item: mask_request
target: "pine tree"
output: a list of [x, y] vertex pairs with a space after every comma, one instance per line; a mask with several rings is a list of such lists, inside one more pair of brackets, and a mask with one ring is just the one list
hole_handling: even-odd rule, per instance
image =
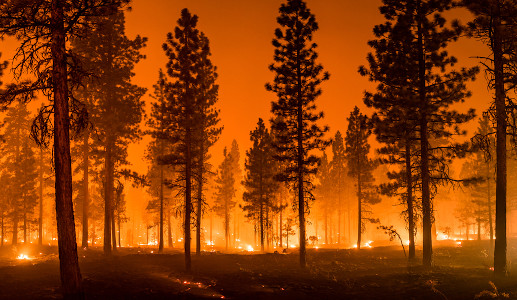
[[385, 1], [385, 5], [381, 9], [381, 13], [385, 14], [387, 22], [374, 27], [373, 31], [376, 39], [367, 42], [375, 52], [367, 55], [369, 67], [361, 66], [358, 71], [370, 80], [378, 83], [375, 93], [365, 92], [364, 102], [369, 107], [377, 109], [372, 119], [373, 129], [378, 141], [384, 144], [379, 150], [381, 164], [397, 165], [401, 168], [396, 171], [392, 170], [388, 174], [389, 182], [381, 185], [381, 192], [389, 196], [397, 196], [405, 207], [403, 213], [409, 230], [409, 259], [415, 259], [415, 239], [417, 218], [419, 205], [415, 201], [415, 189], [417, 185], [418, 143], [418, 99], [408, 85], [413, 79], [416, 67], [414, 63], [415, 55], [411, 49], [414, 38], [404, 16], [397, 18], [393, 17], [389, 8], [389, 3]]
[[236, 190], [235, 187], [235, 179], [233, 165], [233, 158], [230, 153], [228, 153], [226, 147], [223, 152], [223, 160], [219, 167], [215, 181], [217, 185], [217, 192], [215, 202], [213, 209], [217, 215], [224, 220], [226, 250], [228, 250], [230, 237], [230, 220], [231, 216], [230, 214], [232, 210], [236, 205], [234, 198]]
[[236, 204], [233, 210], [234, 215], [233, 222], [234, 227], [233, 230], [233, 244], [235, 247], [237, 236], [238, 217], [237, 212], [238, 212], [237, 208], [237, 204], [239, 204], [239, 199], [242, 199], [242, 195], [240, 195], [240, 190], [239, 186], [242, 182], [243, 178], [242, 177], [242, 171], [240, 165], [240, 156], [239, 147], [237, 141], [233, 139], [230, 149], [229, 154], [231, 162], [230, 164], [234, 179], [235, 187], [236, 191], [234, 197]]
[[211, 114], [213, 95], [205, 94], [203, 99], [203, 93], [210, 93], [207, 89], [211, 84], [210, 79], [201, 75], [206, 72], [209, 47], [206, 39], [202, 33], [196, 28], [198, 20], [197, 15], [191, 15], [188, 9], [183, 9], [174, 33], [168, 33], [166, 43], [162, 46], [168, 58], [167, 68], [168, 82], [165, 89], [167, 96], [167, 136], [174, 145], [174, 151], [164, 156], [163, 163], [178, 166], [178, 176], [176, 181], [182, 188], [181, 192], [184, 196], [184, 217], [183, 228], [184, 232], [185, 264], [187, 272], [191, 270], [191, 215], [193, 211], [192, 194], [196, 171], [200, 171], [199, 166], [203, 150], [210, 145], [210, 141], [201, 145], [200, 141], [207, 141], [207, 136], [201, 133], [210, 131], [210, 121], [204, 113]]
[[348, 173], [350, 177], [355, 178], [357, 191], [358, 205], [358, 223], [357, 248], [360, 249], [361, 245], [361, 235], [365, 228], [365, 221], [373, 221], [369, 216], [369, 205], [379, 203], [380, 199], [377, 194], [376, 188], [373, 184], [374, 180], [372, 172], [376, 167], [376, 163], [368, 157], [370, 150], [370, 146], [368, 140], [372, 132], [371, 125], [367, 116], [363, 115], [355, 106], [348, 119], [348, 127], [345, 139], [347, 164], [349, 171]]
[[112, 230], [114, 223], [113, 199], [115, 191], [115, 179], [121, 171], [121, 166], [129, 164], [126, 160], [128, 144], [140, 138], [141, 134], [139, 127], [143, 114], [144, 103], [141, 99], [146, 90], [131, 83], [134, 66], [144, 57], [140, 52], [145, 45], [147, 39], [137, 36], [133, 41], [125, 35], [125, 21], [124, 12], [120, 11], [111, 16], [98, 18], [95, 27], [82, 39], [75, 42], [74, 51], [90, 64], [91, 68], [96, 71], [96, 77], [88, 88], [93, 91], [93, 98], [97, 100], [93, 104], [91, 118], [95, 131], [99, 133], [98, 137], [94, 139], [97, 155], [102, 156], [106, 180], [104, 196], [105, 200], [104, 249], [105, 254], [109, 255], [116, 244], [115, 234]]
[[[46, 120], [53, 114], [53, 126], [48, 125], [37, 129], [46, 133], [47, 138], [53, 135], [54, 141], [54, 153], [56, 197], [56, 216], [57, 220], [61, 283], [64, 295], [72, 297], [82, 297], [81, 275], [78, 263], [72, 200], [72, 178], [69, 129], [77, 131], [84, 127], [86, 114], [77, 101], [73, 101], [69, 90], [84, 77], [78, 68], [68, 67], [67, 56], [71, 54], [68, 50], [66, 40], [79, 34], [91, 24], [86, 16], [108, 15], [129, 0], [111, 0], [75, 1], [61, 0], [39, 1], [14, 0], [2, 2], [0, 6], [0, 37], [15, 36], [21, 41], [15, 55], [16, 61], [15, 76], [18, 81], [23, 74], [36, 74], [36, 79], [31, 82], [22, 82], [3, 91], [0, 98], [3, 104], [12, 102], [15, 98], [30, 99], [34, 91], [42, 91], [52, 101], [52, 110], [48, 106], [40, 112], [39, 118]], [[73, 105], [68, 105], [71, 97]], [[46, 143], [40, 139], [39, 143]]]
[[507, 98], [508, 87], [515, 78], [514, 64], [515, 60], [515, 32], [517, 5], [514, 1], [486, 0], [464, 0], [463, 4], [474, 14], [475, 18], [469, 25], [469, 35], [483, 41], [489, 47], [490, 55], [484, 59], [487, 73], [489, 76], [488, 87], [494, 91], [494, 104], [491, 110], [495, 111], [496, 131], [496, 234], [494, 254], [494, 272], [499, 276], [505, 276], [507, 271], [507, 261], [506, 254], [507, 250], [506, 221], [507, 195], [507, 145], [506, 138], [508, 127], [507, 112], [511, 111], [514, 115], [514, 104], [508, 105]]
[[318, 184], [316, 185], [315, 192], [317, 203], [319, 207], [323, 212], [324, 230], [324, 241], [325, 245], [329, 245], [329, 230], [329, 218], [332, 225], [331, 217], [334, 211], [335, 205], [335, 197], [332, 197], [333, 187], [333, 183], [330, 164], [327, 156], [324, 151], [322, 156], [316, 177]]
[[261, 251], [264, 251], [264, 238], [266, 223], [270, 223], [266, 218], [266, 210], [271, 210], [274, 206], [274, 196], [280, 186], [274, 179], [277, 168], [277, 163], [273, 160], [274, 150], [270, 134], [263, 120], [259, 119], [257, 126], [254, 130], [250, 132], [250, 139], [252, 143], [252, 147], [246, 152], [245, 169], [245, 177], [243, 183], [245, 190], [243, 197], [244, 204], [242, 208], [248, 219], [258, 223], [260, 239]]
[[474, 137], [472, 139], [474, 153], [471, 153], [469, 162], [464, 165], [465, 169], [464, 173], [464, 177], [477, 179], [474, 183], [467, 186], [471, 191], [471, 196], [474, 202], [478, 207], [478, 228], [484, 221], [488, 226], [490, 241], [490, 251], [492, 254], [494, 237], [493, 214], [494, 213], [492, 197], [495, 187], [495, 181], [494, 174], [496, 174], [495, 165], [493, 161], [495, 157], [495, 138], [493, 135], [494, 131], [488, 114], [484, 114], [479, 120], [479, 125]]
[[341, 131], [337, 131], [334, 138], [332, 142], [332, 161], [330, 162], [331, 174], [332, 181], [333, 185], [332, 190], [336, 196], [337, 207], [336, 211], [338, 215], [337, 238], [337, 242], [338, 246], [341, 245], [342, 238], [343, 234], [342, 227], [342, 219], [343, 211], [342, 211], [345, 188], [348, 178], [346, 167], [346, 154], [342, 136], [340, 132]]
[[317, 45], [312, 42], [313, 34], [318, 28], [318, 23], [304, 1], [300, 0], [290, 0], [281, 5], [277, 21], [281, 28], [276, 28], [273, 43], [275, 49], [274, 62], [269, 69], [276, 74], [273, 83], [266, 85], [267, 90], [275, 92], [278, 99], [272, 103], [272, 112], [277, 118], [272, 119], [272, 126], [274, 130], [282, 133], [275, 142], [279, 152], [277, 159], [288, 166], [278, 178], [282, 181], [291, 183], [298, 196], [297, 206], [299, 223], [300, 263], [302, 267], [306, 267], [306, 211], [308, 211], [308, 200], [312, 198], [310, 176], [316, 173], [319, 159], [311, 151], [324, 149], [329, 143], [324, 137], [324, 133], [328, 131], [327, 127], [321, 128], [315, 123], [323, 117], [323, 113], [316, 110], [315, 100], [321, 93], [320, 84], [329, 79], [329, 74], [323, 71], [323, 67], [316, 62], [318, 55], [316, 51]]
[[18, 244], [19, 222], [22, 221], [23, 239], [24, 243], [28, 243], [27, 231], [29, 223], [33, 222], [33, 216], [34, 210], [37, 205], [37, 189], [38, 173], [34, 143], [30, 138], [30, 123], [31, 116], [24, 103], [17, 102], [14, 106], [9, 109], [4, 120], [5, 124], [3, 152], [5, 172], [10, 173], [10, 179], [11, 192], [9, 195], [9, 214], [12, 221], [12, 245]]
[[197, 188], [196, 223], [196, 254], [201, 255], [201, 234], [202, 228], [201, 224], [203, 213], [203, 208], [204, 198], [203, 194], [205, 189], [204, 185], [211, 171], [211, 166], [207, 161], [210, 159], [209, 150], [217, 141], [222, 131], [222, 127], [218, 125], [220, 121], [219, 114], [219, 110], [215, 106], [218, 100], [218, 91], [219, 87], [216, 82], [218, 76], [217, 69], [212, 63], [210, 59], [211, 53], [208, 38], [201, 32], [202, 51], [200, 57], [200, 71], [198, 75], [198, 90], [197, 108], [199, 115], [199, 122], [196, 133], [198, 141], [196, 180]]
[[[149, 132], [153, 138], [153, 142], [149, 145], [147, 158], [151, 163], [151, 167], [148, 172], [147, 176], [151, 181], [150, 190], [152, 195], [158, 191], [158, 203], [150, 202], [147, 209], [155, 210], [158, 206], [159, 218], [159, 252], [163, 252], [164, 244], [164, 238], [163, 234], [164, 228], [165, 190], [166, 173], [164, 174], [166, 166], [159, 164], [159, 160], [166, 152], [166, 147], [170, 149], [171, 145], [166, 136], [167, 120], [165, 85], [165, 76], [160, 69], [158, 82], [154, 86], [154, 92], [153, 97], [155, 100], [152, 104], [151, 113], [151, 117], [148, 121], [148, 126], [152, 128]], [[154, 184], [158, 178], [157, 187]]]
[[[378, 25], [374, 31], [378, 39], [370, 43], [378, 52], [377, 56], [370, 55], [369, 59], [371, 79], [381, 83], [378, 88], [380, 97], [367, 99], [373, 101], [380, 101], [395, 94], [394, 99], [383, 107], [377, 103], [377, 108], [392, 110], [392, 116], [400, 120], [409, 115], [411, 121], [416, 115], [416, 136], [420, 142], [418, 150], [418, 157], [422, 205], [423, 241], [423, 262], [426, 267], [432, 266], [432, 194], [437, 185], [453, 181], [448, 172], [448, 167], [453, 157], [465, 155], [466, 144], [459, 144], [452, 139], [458, 135], [465, 135], [464, 131], [460, 130], [459, 125], [474, 118], [474, 112], [460, 113], [451, 108], [452, 104], [464, 102], [471, 94], [466, 88], [466, 82], [474, 79], [479, 68], [464, 68], [458, 71], [452, 69], [458, 60], [446, 52], [447, 45], [457, 40], [464, 29], [455, 21], [450, 27], [441, 13], [456, 7], [456, 2], [451, 0], [445, 1], [413, 0], [402, 1], [384, 0], [380, 10], [387, 20], [386, 24]], [[408, 132], [406, 140], [411, 141], [412, 135]], [[413, 122], [407, 127], [413, 130]], [[408, 149], [411, 153], [411, 145], [407, 143]], [[410, 178], [408, 170], [406, 180]]]

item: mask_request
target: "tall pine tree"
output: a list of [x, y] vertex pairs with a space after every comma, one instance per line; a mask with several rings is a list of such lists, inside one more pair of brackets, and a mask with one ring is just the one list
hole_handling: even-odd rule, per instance
[[348, 119], [348, 127], [345, 139], [345, 149], [349, 176], [355, 179], [356, 183], [358, 204], [358, 217], [357, 248], [360, 249], [362, 232], [365, 230], [365, 221], [371, 221], [370, 214], [370, 204], [375, 204], [381, 201], [378, 197], [376, 187], [373, 185], [374, 179], [372, 172], [376, 169], [376, 162], [369, 158], [370, 146], [368, 140], [372, 132], [371, 125], [367, 116], [363, 115], [355, 106]]
[[309, 200], [313, 198], [311, 192], [313, 187], [310, 176], [316, 173], [319, 158], [313, 154], [313, 150], [323, 150], [330, 142], [324, 139], [324, 134], [328, 131], [328, 127], [320, 127], [316, 122], [323, 118], [323, 113], [317, 111], [315, 101], [322, 92], [320, 86], [322, 82], [328, 80], [329, 74], [323, 71], [323, 67], [316, 62], [318, 55], [316, 51], [317, 45], [312, 42], [314, 33], [318, 28], [318, 23], [304, 1], [300, 0], [290, 0], [282, 4], [279, 11], [281, 15], [276, 19], [280, 27], [276, 29], [273, 44], [275, 48], [274, 63], [270, 65], [270, 70], [276, 74], [273, 82], [266, 85], [267, 90], [276, 93], [278, 99], [272, 103], [272, 112], [277, 118], [272, 119], [272, 126], [276, 132], [282, 132], [275, 141], [279, 153], [276, 158], [287, 166], [277, 178], [282, 181], [291, 183], [297, 195], [296, 205], [298, 209], [300, 260], [300, 264], [303, 269], [306, 265], [306, 216]]

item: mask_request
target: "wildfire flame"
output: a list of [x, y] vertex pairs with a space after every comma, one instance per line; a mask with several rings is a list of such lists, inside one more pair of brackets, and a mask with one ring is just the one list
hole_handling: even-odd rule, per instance
[[17, 258], [17, 259], [22, 260], [27, 260], [30, 258], [25, 254], [20, 254]]

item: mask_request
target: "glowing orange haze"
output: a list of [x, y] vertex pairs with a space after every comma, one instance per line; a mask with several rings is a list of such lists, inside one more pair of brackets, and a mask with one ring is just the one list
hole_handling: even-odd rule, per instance
[[[249, 146], [249, 132], [254, 128], [259, 117], [269, 120], [270, 114], [270, 103], [275, 96], [265, 90], [264, 84], [274, 78], [267, 67], [272, 61], [273, 54], [272, 39], [281, 0], [133, 0], [132, 11], [127, 13], [127, 33], [130, 38], [138, 34], [149, 38], [148, 47], [143, 50], [148, 57], [136, 66], [134, 82], [151, 90], [157, 78], [159, 68], [165, 68], [166, 59], [161, 48], [167, 33], [173, 31], [182, 8], [186, 7], [199, 17], [198, 27], [210, 38], [213, 60], [218, 69], [220, 90], [218, 106], [221, 110], [221, 117], [224, 130], [219, 142], [212, 149], [213, 163], [216, 167], [220, 161], [222, 149], [236, 139], [240, 147], [242, 164], [245, 151]], [[366, 111], [361, 98], [365, 89], [373, 89], [373, 85], [357, 73], [358, 66], [366, 63], [366, 56], [370, 49], [366, 42], [373, 38], [372, 27], [384, 21], [378, 10], [381, 0], [307, 0], [309, 7], [316, 16], [320, 29], [314, 37], [319, 46], [320, 62], [331, 74], [331, 79], [323, 85], [323, 94], [317, 102], [319, 108], [325, 112], [324, 124], [330, 125], [332, 135], [338, 130], [344, 133], [346, 129], [346, 118], [355, 105]], [[450, 52], [458, 57], [461, 65], [473, 65], [479, 61], [473, 57], [485, 54], [485, 47], [476, 41], [464, 39], [450, 47]], [[144, 190], [131, 188], [128, 192], [128, 216], [137, 222], [141, 218], [140, 213], [145, 210], [148, 197]], [[480, 75], [478, 81], [470, 86], [474, 94], [464, 107], [475, 107], [479, 112], [487, 108], [490, 97], [487, 91], [485, 79]], [[145, 140], [130, 147], [130, 159], [136, 171], [145, 173], [147, 166], [143, 158], [146, 144]], [[461, 11], [453, 13], [462, 17], [463, 24], [468, 21], [469, 13]], [[13, 45], [9, 43], [3, 57], [9, 58], [9, 50]], [[478, 126], [476, 121], [470, 127], [470, 133]], [[146, 95], [146, 101], [151, 99]]]
[[[148, 58], [137, 66], [135, 80], [140, 85], [151, 87], [156, 81], [158, 69], [164, 67], [166, 60], [161, 47], [167, 33], [173, 30], [182, 8], [186, 7], [199, 17], [198, 27], [210, 38], [213, 60], [219, 71], [220, 99], [218, 105], [221, 110], [221, 117], [224, 130], [220, 140], [212, 150], [214, 165], [218, 166], [223, 148], [230, 145], [233, 138], [239, 142], [242, 159], [245, 151], [249, 146], [249, 131], [253, 129], [259, 117], [270, 119], [270, 103], [275, 96], [265, 90], [264, 84], [273, 78], [267, 66], [272, 62], [273, 50], [271, 43], [280, 4], [284, 2], [280, 0], [243, 1], [233, 0], [135, 0], [132, 5], [133, 9], [127, 16], [127, 32], [129, 36], [140, 34], [149, 38], [148, 47], [144, 50]], [[346, 118], [355, 105], [366, 110], [362, 101], [363, 91], [375, 87], [365, 78], [360, 76], [357, 71], [359, 65], [366, 64], [366, 56], [370, 49], [366, 42], [373, 38], [372, 27], [384, 21], [378, 10], [381, 0], [352, 1], [348, 0], [308, 0], [308, 5], [316, 16], [320, 29], [314, 36], [319, 46], [320, 61], [331, 74], [331, 79], [323, 85], [323, 94], [318, 101], [318, 105], [325, 113], [324, 123], [330, 126], [332, 135], [338, 130], [344, 133], [346, 129]], [[479, 61], [473, 57], [486, 53], [485, 47], [478, 42], [465, 39], [450, 47], [451, 53], [457, 56], [461, 64], [472, 65]], [[474, 107], [481, 111], [488, 107], [489, 95], [486, 90], [486, 83], [482, 75], [471, 87], [473, 96], [465, 107]], [[146, 168], [141, 159], [145, 147], [143, 143], [132, 148], [131, 160], [142, 172]], [[467, 22], [469, 13], [459, 12], [463, 22]], [[133, 191], [146, 198], [145, 192]], [[476, 129], [476, 122], [469, 128]]]

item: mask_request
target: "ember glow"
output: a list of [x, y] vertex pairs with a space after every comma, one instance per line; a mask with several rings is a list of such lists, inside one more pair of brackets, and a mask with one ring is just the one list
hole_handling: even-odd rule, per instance
[[30, 258], [25, 254], [20, 254], [20, 255], [16, 257], [16, 259], [21, 260], [29, 260]]

